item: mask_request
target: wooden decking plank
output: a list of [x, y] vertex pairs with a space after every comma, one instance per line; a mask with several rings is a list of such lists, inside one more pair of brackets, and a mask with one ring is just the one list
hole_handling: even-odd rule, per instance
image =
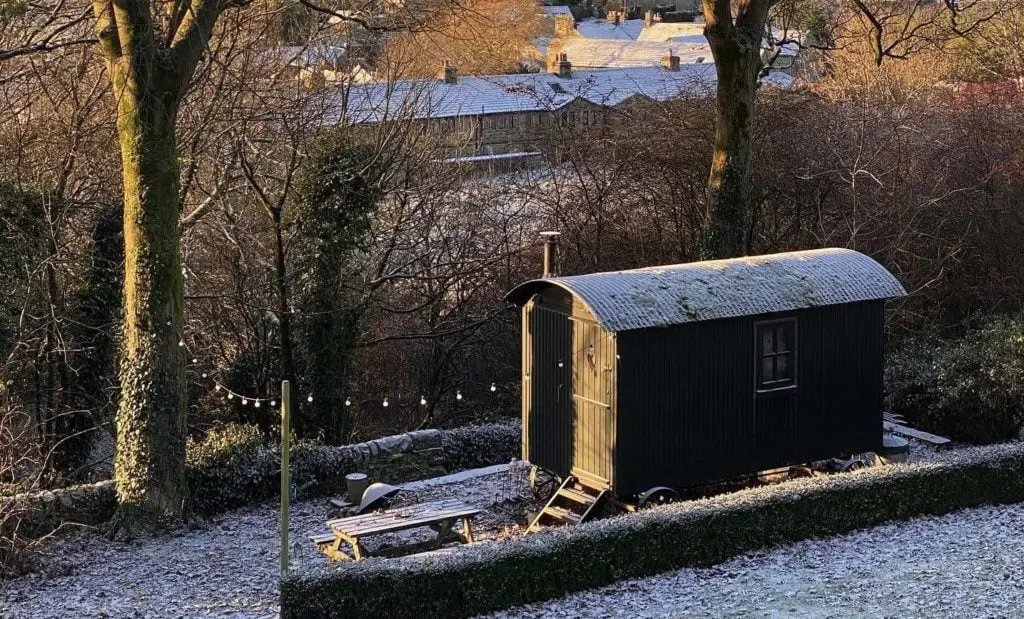
[[887, 421], [883, 421], [883, 426], [885, 430], [914, 438], [936, 445], [942, 445], [950, 443], [950, 439], [940, 436]]

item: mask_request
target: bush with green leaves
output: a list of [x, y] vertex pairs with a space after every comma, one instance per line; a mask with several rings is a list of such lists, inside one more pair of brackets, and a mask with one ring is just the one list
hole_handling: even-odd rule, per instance
[[904, 415], [908, 421], [921, 428], [961, 441], [973, 443], [993, 443], [1017, 438], [1024, 427], [1024, 316], [994, 318], [956, 339], [946, 340], [931, 338], [909, 342], [889, 358], [886, 369], [887, 405], [892, 412]]
[[342, 566], [325, 575], [294, 575], [283, 579], [279, 593], [282, 618], [349, 617], [465, 617], [552, 598], [630, 578], [647, 576], [687, 566], [707, 566], [749, 551], [805, 539], [836, 535], [886, 522], [924, 515], [939, 515], [967, 507], [1024, 501], [1024, 443], [953, 450], [936, 461], [882, 467], [773, 485], [702, 500], [665, 506], [566, 528], [548, 530], [511, 541], [467, 545], [447, 554], [389, 559], [370, 559]]
[[190, 438], [186, 445], [187, 473], [193, 507], [199, 514], [212, 514], [251, 504], [260, 500], [275, 488], [279, 488], [279, 454], [265, 443], [265, 439], [256, 426], [240, 424], [227, 424], [210, 430], [200, 441]]

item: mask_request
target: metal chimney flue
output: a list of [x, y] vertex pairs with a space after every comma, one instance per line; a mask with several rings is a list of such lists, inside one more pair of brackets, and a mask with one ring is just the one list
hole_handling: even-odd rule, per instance
[[557, 251], [559, 239], [561, 233], [556, 231], [545, 231], [540, 233], [543, 243], [543, 278], [549, 278], [557, 275]]

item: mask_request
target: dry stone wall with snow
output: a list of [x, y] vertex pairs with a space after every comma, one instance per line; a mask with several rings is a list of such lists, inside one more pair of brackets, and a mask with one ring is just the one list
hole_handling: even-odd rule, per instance
[[[505, 463], [520, 455], [519, 423], [495, 423], [447, 430], [421, 430], [345, 446], [302, 444], [296, 446], [291, 458], [293, 482], [305, 498], [343, 493], [346, 474], [365, 471], [373, 481], [398, 482], [427, 478], [467, 469]], [[196, 513], [210, 515], [253, 504], [278, 496], [280, 455], [276, 446], [257, 444], [222, 458], [217, 456], [189, 463], [188, 476]], [[11, 518], [0, 518], [3, 528], [0, 534], [16, 529], [20, 535], [40, 535], [70, 523], [93, 525], [102, 523], [113, 515], [116, 505], [113, 481], [105, 482], [0, 498], [0, 515], [11, 514]]]

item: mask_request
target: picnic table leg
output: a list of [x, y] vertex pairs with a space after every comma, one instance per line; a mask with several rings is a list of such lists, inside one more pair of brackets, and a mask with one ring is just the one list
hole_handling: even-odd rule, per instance
[[442, 520], [437, 528], [438, 532], [438, 535], [434, 545], [434, 549], [440, 549], [446, 539], [451, 533], [452, 527], [454, 523], [454, 519], [448, 518], [449, 519]]
[[462, 517], [462, 523], [463, 529], [462, 536], [464, 539], [465, 543], [470, 544], [474, 543], [474, 539], [469, 517]]
[[352, 547], [354, 559], [357, 561], [362, 560], [366, 554], [365, 550], [360, 543], [356, 537], [350, 537], [348, 541], [349, 541], [351, 547]]
[[352, 560], [351, 556], [343, 550], [342, 545], [346, 541], [342, 536], [335, 534], [334, 540], [329, 543], [319, 547], [329, 560], [336, 561]]

